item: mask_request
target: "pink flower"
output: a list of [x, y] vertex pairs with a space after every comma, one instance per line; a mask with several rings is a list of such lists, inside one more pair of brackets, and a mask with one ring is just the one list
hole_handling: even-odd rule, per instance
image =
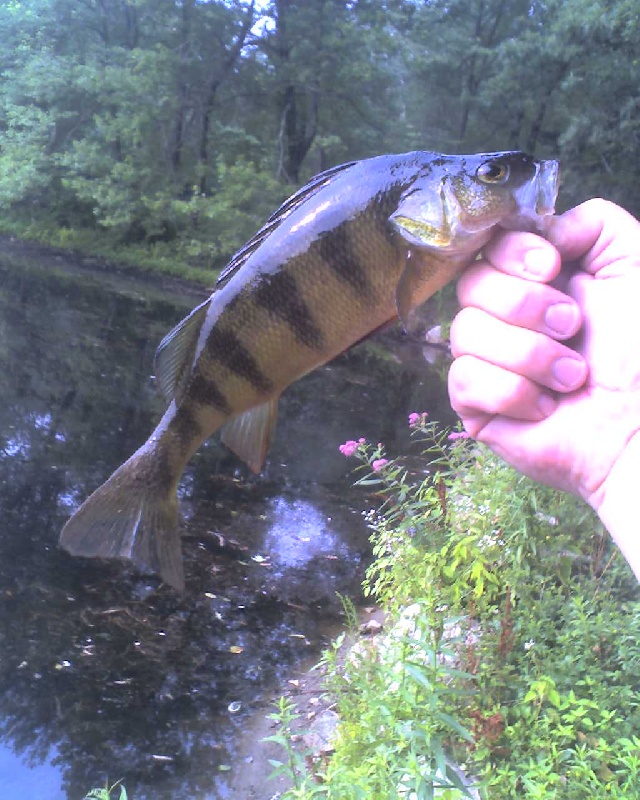
[[349, 457], [353, 456], [360, 444], [354, 440], [348, 440], [343, 444], [339, 446], [339, 450], [344, 456]]
[[372, 462], [372, 468], [374, 472], [378, 472], [381, 469], [388, 463], [388, 459], [382, 458], [381, 459], [377, 459]]
[[416, 412], [411, 412], [408, 417], [408, 422], [410, 427], [414, 427], [420, 424], [425, 424], [428, 416], [427, 412], [418, 413]]
[[466, 439], [470, 438], [470, 434], [465, 431], [456, 431], [458, 432], [453, 432], [448, 435], [448, 440]]

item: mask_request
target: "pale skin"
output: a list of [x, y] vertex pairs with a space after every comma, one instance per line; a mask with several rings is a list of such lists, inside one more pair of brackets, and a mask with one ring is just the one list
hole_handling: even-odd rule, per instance
[[[530, 233], [502, 232], [484, 248], [483, 259], [464, 272], [457, 287], [462, 308], [451, 327], [451, 345], [455, 359], [449, 374], [450, 399], [470, 435], [487, 445], [518, 470], [539, 481], [576, 494], [593, 507], [640, 580], [640, 512], [638, 506], [640, 468], [640, 222], [617, 205], [595, 198], [552, 219], [545, 233], [546, 239]], [[562, 291], [548, 284], [561, 276]]]

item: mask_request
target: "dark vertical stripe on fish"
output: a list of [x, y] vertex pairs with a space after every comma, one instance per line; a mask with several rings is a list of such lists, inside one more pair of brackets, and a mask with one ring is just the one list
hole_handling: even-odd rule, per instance
[[334, 273], [337, 277], [357, 291], [360, 296], [369, 296], [373, 293], [366, 271], [361, 263], [353, 246], [352, 236], [349, 231], [349, 223], [343, 223], [325, 234], [319, 242], [319, 253], [324, 262]]
[[323, 346], [323, 334], [316, 324], [309, 308], [300, 292], [295, 278], [284, 271], [275, 274], [263, 276], [253, 296], [258, 304], [283, 321], [288, 325], [295, 335], [297, 340], [310, 348], [319, 349]]
[[193, 427], [196, 423], [189, 413], [186, 417], [177, 417], [173, 422], [175, 432], [177, 433], [180, 443], [178, 452], [169, 448], [158, 448], [157, 461], [157, 465], [154, 471], [154, 477], [157, 483], [159, 490], [169, 491], [175, 488], [176, 472], [175, 474], [176, 464], [182, 464], [182, 449], [185, 443], [191, 442], [193, 437]]
[[[171, 424], [172, 429], [176, 432], [181, 444], [189, 443], [198, 438], [201, 434], [201, 429], [191, 410], [183, 403]], [[171, 456], [165, 454], [166, 461], [171, 462]]]
[[226, 398], [214, 382], [201, 374], [196, 374], [192, 379], [188, 387], [188, 396], [196, 405], [203, 406], [212, 406], [225, 414], [230, 414], [232, 410]]
[[214, 326], [209, 335], [206, 344], [208, 355], [230, 370], [250, 383], [261, 393], [265, 393], [271, 391], [273, 387], [272, 381], [264, 375], [255, 359], [233, 332], [221, 330]]

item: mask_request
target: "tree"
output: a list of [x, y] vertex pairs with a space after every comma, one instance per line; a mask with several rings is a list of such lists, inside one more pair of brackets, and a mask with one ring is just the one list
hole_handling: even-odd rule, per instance
[[314, 144], [318, 144], [318, 170], [327, 167], [327, 146], [349, 158], [354, 150], [363, 149], [362, 142], [376, 140], [379, 147], [384, 147], [388, 138], [390, 115], [397, 108], [397, 94], [393, 90], [393, 77], [387, 69], [387, 61], [395, 45], [391, 31], [390, 19], [385, 16], [385, 2], [348, 2], [344, 0], [274, 0], [267, 8], [263, 24], [263, 34], [257, 43], [258, 57], [266, 57], [269, 93], [274, 97], [275, 134], [278, 152], [277, 175], [290, 183], [299, 184], [303, 165]]
[[119, 240], [172, 247], [186, 257], [219, 266], [264, 220], [284, 196], [313, 173], [345, 160], [413, 148], [462, 152], [519, 148], [562, 160], [564, 203], [601, 193], [638, 211], [640, 195], [636, 179], [640, 133], [638, 109], [640, 22], [633, 0], [267, 0], [52, 0], [8, 0], [0, 5], [0, 199], [5, 216], [34, 219], [38, 225], [108, 230]]

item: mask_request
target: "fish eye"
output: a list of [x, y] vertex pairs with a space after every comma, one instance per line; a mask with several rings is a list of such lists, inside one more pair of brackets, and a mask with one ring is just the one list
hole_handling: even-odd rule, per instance
[[488, 161], [479, 166], [476, 172], [477, 178], [484, 183], [493, 184], [503, 184], [508, 180], [509, 174], [509, 170], [508, 166], [496, 161]]

